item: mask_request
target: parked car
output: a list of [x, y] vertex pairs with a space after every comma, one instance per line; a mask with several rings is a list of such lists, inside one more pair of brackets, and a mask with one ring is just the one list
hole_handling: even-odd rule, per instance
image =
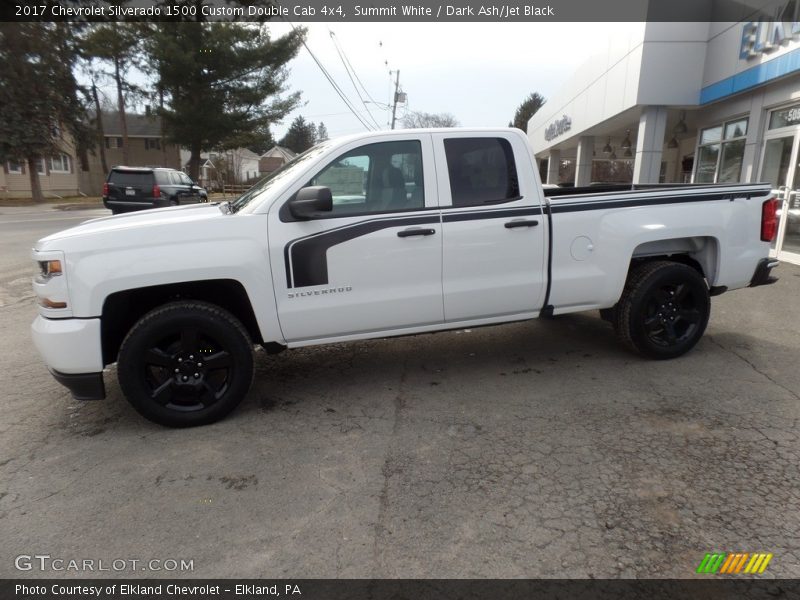
[[105, 207], [111, 210], [113, 214], [155, 208], [208, 201], [207, 191], [196, 183], [184, 172], [170, 168], [114, 166], [111, 170], [103, 187], [103, 202]]
[[32, 327], [34, 342], [54, 376], [79, 399], [105, 398], [103, 368], [116, 362], [121, 391], [144, 417], [167, 426], [201, 425], [221, 419], [245, 397], [254, 375], [253, 344], [261, 344], [269, 353], [288, 348], [494, 324], [599, 309], [624, 345], [648, 358], [671, 359], [693, 349], [710, 321], [711, 297], [732, 290], [774, 283], [770, 244], [777, 230], [776, 203], [768, 184], [726, 184], [691, 186], [647, 185], [543, 189], [527, 137], [518, 129], [447, 129], [365, 133], [321, 143], [267, 177], [235, 201], [94, 220], [38, 241], [32, 254], [41, 272], [33, 284], [40, 311]]

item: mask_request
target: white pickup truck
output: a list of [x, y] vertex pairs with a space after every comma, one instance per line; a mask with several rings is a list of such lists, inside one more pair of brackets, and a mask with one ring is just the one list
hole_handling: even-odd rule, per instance
[[207, 424], [226, 416], [247, 394], [253, 375], [253, 344], [261, 344], [269, 353], [300, 346], [479, 326], [596, 309], [612, 323], [621, 341], [649, 358], [676, 358], [691, 349], [702, 335], [709, 319], [710, 297], [728, 290], [772, 283], [769, 249], [777, 228], [777, 205], [767, 184], [692, 186], [623, 186], [542, 189], [531, 149], [522, 131], [511, 129], [449, 129], [377, 132], [322, 142], [274, 173], [233, 202], [158, 209], [92, 220], [39, 241], [31, 254], [41, 270], [33, 283], [40, 311], [32, 326], [34, 342], [54, 376], [79, 399], [104, 398], [103, 369], [116, 361], [120, 388], [136, 409], [148, 419], [171, 427]]

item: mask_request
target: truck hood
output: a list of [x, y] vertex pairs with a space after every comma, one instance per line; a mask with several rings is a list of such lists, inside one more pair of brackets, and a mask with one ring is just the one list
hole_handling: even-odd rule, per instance
[[223, 213], [216, 204], [198, 204], [141, 211], [88, 220], [74, 227], [57, 232], [41, 239], [35, 245], [36, 250], [54, 249], [63, 241], [71, 238], [89, 236], [100, 234], [112, 234], [126, 232], [133, 230], [142, 230], [144, 243], [156, 235], [168, 235], [177, 227], [186, 228], [203, 221], [215, 219], [224, 219], [229, 216]]

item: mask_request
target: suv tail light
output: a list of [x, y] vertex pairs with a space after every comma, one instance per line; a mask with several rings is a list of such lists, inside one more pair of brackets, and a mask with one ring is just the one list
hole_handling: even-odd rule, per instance
[[762, 207], [761, 230], [761, 241], [768, 242], [774, 241], [778, 227], [778, 211], [779, 203], [777, 199], [771, 198], [763, 203]]
[[107, 182], [105, 182], [104, 184], [103, 182], [102, 195], [104, 196], [108, 196], [109, 194], [109, 186]]
[[161, 194], [160, 188], [158, 184], [154, 184], [153, 187], [152, 193], [153, 193], [154, 198], [159, 198]]

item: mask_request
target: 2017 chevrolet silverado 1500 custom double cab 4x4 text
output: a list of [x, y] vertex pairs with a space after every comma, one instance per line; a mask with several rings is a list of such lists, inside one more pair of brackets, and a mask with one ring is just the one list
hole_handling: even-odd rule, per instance
[[80, 399], [104, 398], [103, 367], [116, 362], [120, 387], [133, 406], [148, 419], [170, 426], [200, 425], [218, 420], [235, 407], [247, 392], [253, 375], [253, 343], [269, 350], [492, 324], [595, 309], [612, 322], [621, 341], [649, 358], [679, 357], [697, 344], [709, 319], [710, 297], [728, 290], [771, 283], [769, 249], [778, 223], [768, 184], [615, 188], [542, 188], [527, 139], [520, 130], [447, 129], [376, 132], [321, 143], [271, 175], [234, 202], [160, 209], [93, 220], [38, 241], [32, 253], [41, 270], [34, 283], [40, 311], [32, 327], [34, 341], [51, 372]]

